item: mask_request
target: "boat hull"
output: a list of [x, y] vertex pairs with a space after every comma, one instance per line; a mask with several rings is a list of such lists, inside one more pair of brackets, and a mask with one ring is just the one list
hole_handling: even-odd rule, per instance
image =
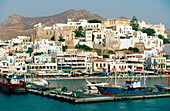
[[167, 91], [165, 92], [170, 91], [170, 87], [162, 86], [164, 85], [155, 84], [156, 87], [158, 91]]
[[11, 93], [26, 93], [27, 92], [26, 88], [9, 88], [1, 86], [0, 87], [2, 92]]
[[8, 85], [3, 83], [0, 83], [0, 89], [2, 92], [11, 93], [27, 93], [27, 90], [25, 86], [23, 88], [22, 86], [24, 85], [16, 87], [11, 87], [11, 84]]
[[121, 89], [118, 87], [99, 87], [101, 86], [97, 87], [100, 93], [104, 95], [108, 95], [119, 94], [129, 94], [144, 93], [149, 93], [153, 91], [153, 88], [138, 89], [133, 89], [135, 90], [130, 89], [132, 90], [127, 90]]

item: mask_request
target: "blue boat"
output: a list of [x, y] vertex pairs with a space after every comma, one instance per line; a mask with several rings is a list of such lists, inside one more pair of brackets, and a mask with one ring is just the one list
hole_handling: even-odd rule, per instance
[[141, 86], [141, 82], [140, 80], [134, 81], [129, 80], [125, 81], [125, 84], [126, 82], [125, 87], [117, 86], [97, 86], [97, 87], [99, 91], [102, 95], [106, 95], [121, 94], [129, 94], [144, 93], [148, 93], [153, 91], [153, 88], [149, 87]]

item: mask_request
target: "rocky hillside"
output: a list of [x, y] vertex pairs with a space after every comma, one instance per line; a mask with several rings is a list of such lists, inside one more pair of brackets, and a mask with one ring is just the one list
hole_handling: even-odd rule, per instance
[[75, 20], [76, 21], [82, 18], [89, 20], [94, 19], [103, 20], [105, 19], [96, 14], [92, 14], [92, 13], [86, 10], [77, 10], [71, 9], [69, 10], [68, 10], [59, 14], [53, 15], [54, 16], [40, 17], [25, 17], [18, 15], [20, 14], [13, 13], [10, 15], [9, 16], [4, 22], [0, 23], [0, 39], [5, 40], [9, 39], [14, 38], [19, 35], [29, 35], [34, 31], [33, 26], [38, 23], [42, 23], [46, 25], [52, 25], [58, 22], [63, 23], [65, 23], [68, 18], [71, 18]]

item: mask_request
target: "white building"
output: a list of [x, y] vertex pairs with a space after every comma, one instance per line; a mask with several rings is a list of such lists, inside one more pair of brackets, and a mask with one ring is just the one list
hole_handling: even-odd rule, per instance
[[47, 54], [43, 54], [39, 56], [34, 56], [34, 63], [36, 64], [40, 62], [48, 63], [51, 62], [51, 55]]
[[150, 56], [154, 57], [157, 56], [158, 53], [156, 49], [152, 48], [154, 49], [148, 50], [144, 50], [144, 53], [145, 57]]
[[132, 26], [116, 26], [116, 31], [120, 33], [121, 34], [132, 34], [133, 30], [132, 31]]
[[157, 36], [148, 36], [148, 37], [145, 42], [145, 39], [144, 42], [145, 48], [150, 49], [154, 48], [159, 52], [163, 50], [163, 40], [158, 38]]
[[50, 45], [48, 43], [48, 39], [44, 39], [40, 40], [34, 43], [34, 51], [35, 53], [38, 52], [48, 53], [49, 48], [50, 50]]
[[94, 38], [94, 43], [97, 44], [103, 44], [104, 43], [105, 45], [106, 40], [105, 42], [106, 38], [106, 34], [102, 29], [101, 31], [95, 32], [93, 32]]
[[128, 49], [130, 47], [134, 47], [135, 45], [134, 39], [132, 38], [128, 39], [120, 39], [120, 48], [118, 49]]
[[70, 19], [68, 19], [67, 24], [70, 26], [75, 26], [75, 28], [79, 28], [77, 27], [82, 26], [83, 29], [88, 28], [99, 28], [100, 30], [101, 24], [99, 23], [87, 23], [89, 22], [85, 19], [80, 19], [79, 22], [74, 22]]

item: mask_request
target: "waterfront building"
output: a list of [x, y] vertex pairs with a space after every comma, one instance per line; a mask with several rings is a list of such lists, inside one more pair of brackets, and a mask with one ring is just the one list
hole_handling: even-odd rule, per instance
[[107, 61], [101, 59], [98, 59], [90, 61], [92, 62], [92, 65], [93, 69], [91, 69], [95, 72], [108, 72], [108, 65]]
[[35, 56], [33, 58], [33, 63], [37, 64], [38, 63], [42, 62], [46, 63], [50, 63], [51, 61], [51, 55], [49, 54], [43, 54]]
[[165, 72], [166, 70], [166, 57], [157, 57], [157, 61], [158, 69], [160, 72]]
[[40, 63], [36, 64], [29, 64], [28, 68], [28, 72], [31, 73], [44, 73], [46, 71], [53, 71], [51, 72], [56, 71], [57, 71], [57, 63]]

